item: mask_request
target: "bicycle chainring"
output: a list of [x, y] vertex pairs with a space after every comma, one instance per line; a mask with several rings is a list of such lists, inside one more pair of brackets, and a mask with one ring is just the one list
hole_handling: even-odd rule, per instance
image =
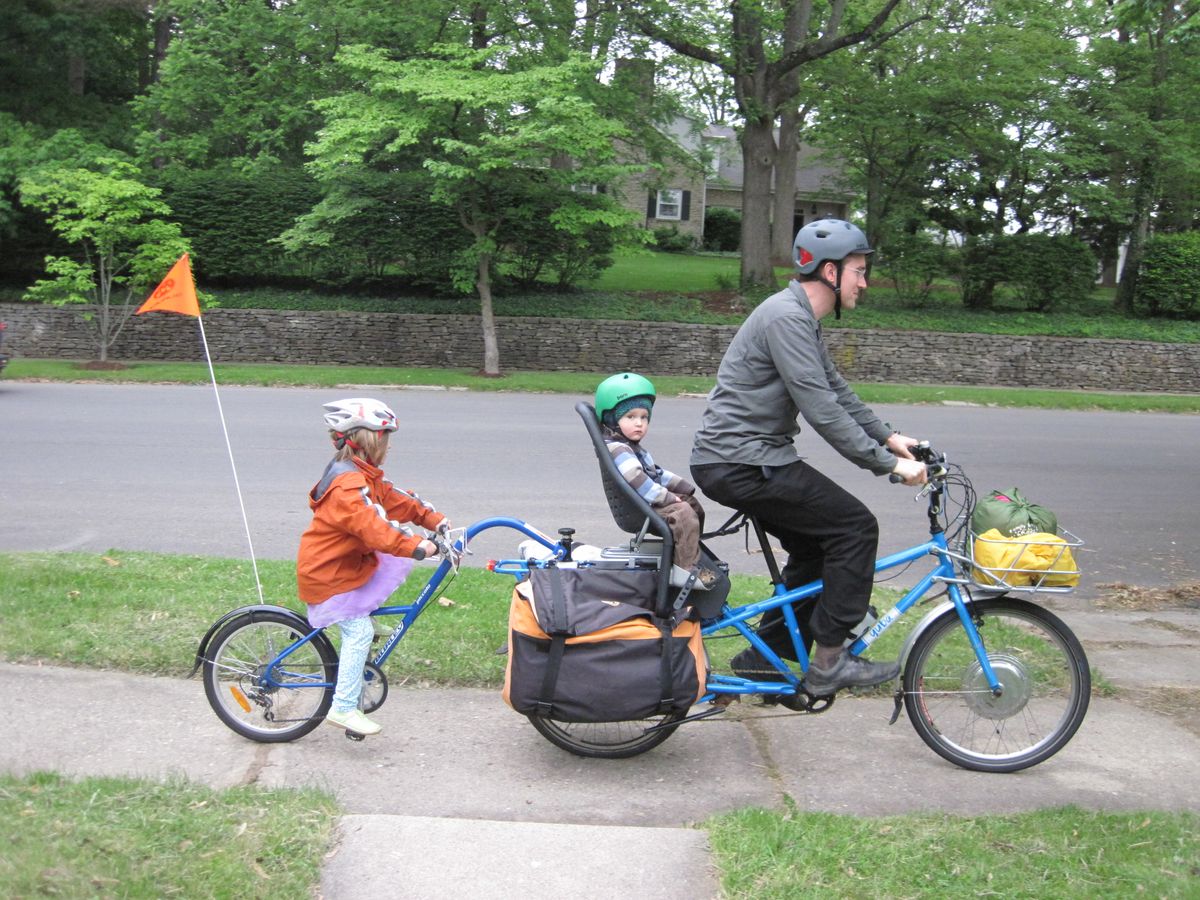
[[368, 714], [382, 706], [387, 697], [388, 691], [388, 684], [387, 679], [381, 669], [374, 664], [367, 662], [364, 667], [363, 677], [364, 681], [362, 692], [360, 696], [359, 707], [363, 713]]

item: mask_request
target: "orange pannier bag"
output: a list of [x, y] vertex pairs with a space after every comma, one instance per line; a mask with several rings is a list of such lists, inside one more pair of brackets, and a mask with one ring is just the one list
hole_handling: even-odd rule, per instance
[[510, 603], [508, 656], [503, 697], [514, 710], [527, 715], [538, 714], [566, 722], [600, 722], [634, 720], [674, 711], [686, 711], [704, 695], [708, 669], [699, 623], [687, 617], [678, 622], [652, 615], [658, 577], [654, 570], [611, 569], [582, 565], [577, 568], [552, 565], [531, 570], [530, 579], [515, 586]]

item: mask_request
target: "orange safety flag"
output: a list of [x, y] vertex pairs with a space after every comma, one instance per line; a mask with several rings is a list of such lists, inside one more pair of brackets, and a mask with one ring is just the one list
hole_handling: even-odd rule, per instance
[[136, 314], [154, 311], [172, 312], [196, 317], [200, 317], [200, 312], [187, 252], [181, 257], [147, 300], [136, 310]]

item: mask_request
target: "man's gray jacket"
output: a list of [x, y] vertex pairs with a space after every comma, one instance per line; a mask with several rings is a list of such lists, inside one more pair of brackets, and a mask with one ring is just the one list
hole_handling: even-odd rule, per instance
[[822, 339], [821, 328], [804, 289], [794, 280], [788, 287], [766, 299], [747, 317], [723, 356], [693, 448], [690, 464], [735, 463], [763, 466], [785, 466], [798, 458], [793, 439], [800, 430], [798, 416], [847, 459], [877, 474], [891, 473], [897, 458], [883, 445], [893, 431], [862, 403], [837, 370]]

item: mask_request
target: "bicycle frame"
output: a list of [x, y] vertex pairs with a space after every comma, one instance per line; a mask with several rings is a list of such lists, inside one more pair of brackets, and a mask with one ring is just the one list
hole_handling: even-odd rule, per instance
[[[398, 643], [438, 591], [454, 566], [451, 560], [443, 558], [412, 603], [380, 606], [371, 616], [401, 615], [401, 619], [370, 662], [378, 668], [384, 664]], [[301, 688], [327, 688], [332, 686], [332, 682], [320, 680], [313, 676], [292, 674], [286, 682], [280, 681], [276, 674], [288, 657], [324, 631], [324, 627], [314, 629], [303, 638], [285, 648], [266, 668], [261, 679], [264, 687], [296, 689]], [[502, 527], [513, 529], [537, 541], [560, 556], [564, 552], [562, 545], [521, 520], [508, 517], [493, 517], [479, 521], [467, 527], [464, 537], [454, 543], [456, 550], [464, 552], [471, 539], [480, 533], [491, 528]], [[297, 685], [297, 679], [306, 683]]]
[[[699, 702], [711, 700], [718, 695], [762, 694], [771, 695], [792, 695], [798, 690], [801, 678], [745, 622], [772, 609], [781, 609], [794, 652], [802, 673], [808, 670], [808, 657], [795, 614], [794, 604], [809, 599], [822, 591], [823, 582], [818, 580], [790, 591], [777, 582], [773, 598], [737, 607], [727, 608], [725, 614], [702, 625], [702, 635], [707, 636], [731, 628], [740, 633], [786, 680], [770, 682], [746, 679], [733, 675], [710, 674], [706, 695]], [[875, 573], [906, 565], [932, 554], [938, 561], [937, 565], [866, 631], [849, 645], [850, 653], [857, 655], [863, 653], [896, 621], [910, 609], [937, 583], [944, 584], [992, 691], [999, 694], [1001, 687], [959, 588], [963, 581], [956, 572], [953, 553], [949, 548], [943, 530], [935, 529], [929, 541], [876, 560]]]
[[[772, 598], [726, 609], [720, 617], [702, 623], [704, 637], [732, 627], [778, 671], [783, 681], [748, 680], [734, 675], [710, 674], [702, 702], [713, 700], [717, 695], [791, 695], [799, 691], [803, 674], [808, 669], [808, 658], [793, 605], [811, 598], [823, 590], [822, 580], [789, 590], [777, 583]], [[937, 583], [944, 583], [991, 690], [1000, 692], [1000, 686], [961, 593], [953, 555], [943, 534], [939, 529], [924, 543], [877, 560], [875, 567], [877, 573], [904, 566], [927, 556], [935, 556], [938, 564], [850, 646], [851, 653], [862, 654]], [[452, 561], [443, 558], [412, 603], [381, 606], [372, 615], [402, 617], [370, 662], [380, 668], [445, 581], [453, 567]], [[773, 609], [780, 608], [801, 671], [799, 675], [748, 626], [745, 622]], [[286, 659], [325, 630], [319, 627], [280, 652], [266, 668], [261, 679], [264, 687], [287, 688], [329, 688], [333, 683], [292, 672], [286, 681], [280, 679]], [[509, 528], [532, 538], [561, 558], [563, 546], [521, 520], [508, 517], [493, 517], [471, 524], [455, 547], [461, 552], [477, 534], [495, 527]]]

